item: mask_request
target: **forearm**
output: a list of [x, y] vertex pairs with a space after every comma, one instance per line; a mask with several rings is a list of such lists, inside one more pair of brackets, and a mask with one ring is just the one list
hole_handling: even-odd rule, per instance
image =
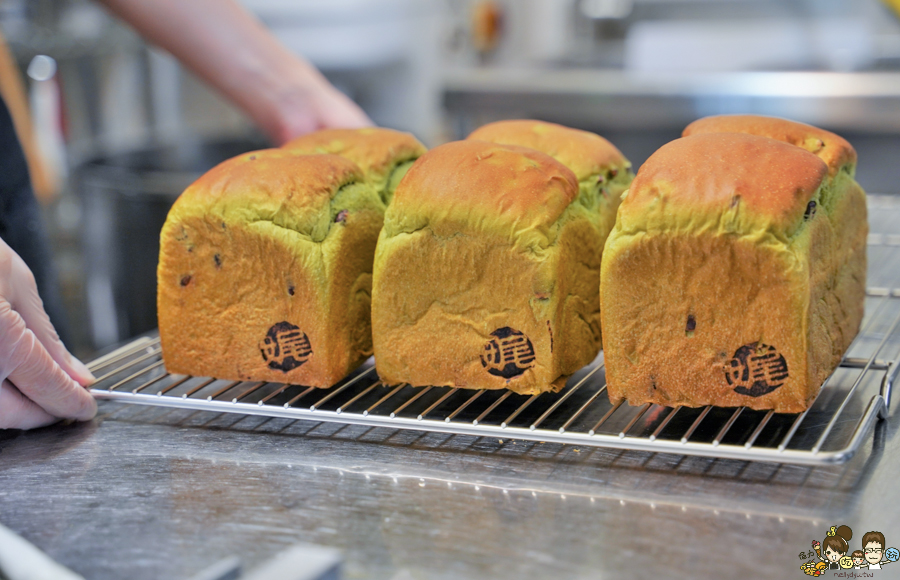
[[99, 0], [115, 14], [135, 28], [144, 38], [169, 52], [185, 65], [239, 106], [267, 133], [277, 142], [281, 142], [304, 130], [311, 130], [318, 127], [300, 128], [286, 127], [285, 111], [298, 103], [316, 103], [315, 95], [332, 90], [329, 84], [313, 66], [284, 47], [265, 27], [234, 0]]

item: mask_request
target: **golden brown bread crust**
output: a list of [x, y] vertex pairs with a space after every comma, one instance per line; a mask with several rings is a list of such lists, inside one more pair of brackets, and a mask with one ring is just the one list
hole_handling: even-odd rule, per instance
[[533, 229], [542, 230], [554, 223], [578, 194], [578, 185], [571, 171], [545, 154], [532, 149], [474, 141], [458, 141], [445, 144], [424, 154], [412, 167], [397, 190], [391, 205], [392, 222], [409, 229], [408, 221], [435, 222], [434, 228], [451, 222], [456, 227], [510, 228], [516, 232]]
[[[253, 212], [276, 217], [287, 227], [319, 237], [323, 235], [322, 228], [331, 228], [331, 222], [322, 210], [338, 189], [344, 185], [362, 180], [360, 169], [347, 159], [333, 155], [318, 155], [300, 156], [283, 149], [269, 149], [245, 153], [223, 162], [208, 171], [182, 193], [172, 208], [177, 212], [180, 208], [197, 205], [211, 207], [235, 202]], [[303, 195], [290, 195], [294, 191], [300, 191]], [[234, 195], [240, 195], [240, 200], [235, 200]]]
[[557, 388], [563, 379], [591, 361], [599, 351], [599, 254], [584, 251], [599, 244], [596, 215], [575, 201], [579, 190], [573, 172], [550, 157], [535, 150], [473, 141], [443, 144], [420, 158], [402, 181], [387, 212], [376, 252], [372, 296], [373, 344], [379, 375], [387, 384], [438, 385], [480, 389], [508, 388], [518, 393], [535, 393]]
[[[652, 155], [641, 168], [620, 208], [619, 217], [623, 229], [627, 230], [632, 219], [644, 223], [651, 214], [650, 226], [658, 220], [667, 227], [675, 226], [674, 217], [693, 222], [697, 214], [731, 216], [733, 221], [728, 227], [749, 230], [761, 227], [780, 236], [788, 235], [799, 224], [808, 204], [827, 176], [827, 167], [819, 158], [799, 148], [763, 137], [734, 133], [710, 133], [681, 138], [665, 145]], [[714, 227], [726, 227], [720, 223]]]
[[617, 226], [607, 241], [601, 273], [601, 307], [608, 389], [612, 400], [626, 399], [632, 404], [744, 406], [796, 413], [806, 409], [855, 336], [862, 318], [865, 283], [865, 247], [867, 232], [864, 194], [848, 173], [829, 179], [824, 162], [797, 147], [763, 137], [726, 133], [691, 135], [663, 147], [644, 164], [621, 207]]
[[[601, 274], [601, 305], [608, 390], [612, 402], [624, 398], [633, 406], [649, 402], [667, 406], [745, 406], [791, 412], [804, 408], [812, 392], [805, 389], [806, 351], [804, 341], [796, 339], [805, 335], [803, 320], [792, 313], [803, 308], [802, 284], [784, 278], [785, 265], [779, 253], [740, 238], [657, 234], [631, 239], [626, 250], [609, 249]], [[737, 393], [727, 380], [730, 362], [756, 354], [756, 345], [774, 347], [776, 357], [784, 356], [792, 380], [763, 398]]]
[[361, 171], [352, 162], [334, 155], [297, 156], [284, 150], [267, 150], [244, 154], [219, 165], [190, 186], [175, 203], [162, 230], [158, 282], [158, 317], [165, 364], [170, 372], [239, 380], [260, 380], [329, 387], [362, 363], [371, 350], [370, 317], [371, 270], [375, 244], [383, 217], [383, 205], [372, 188], [362, 182]]
[[621, 170], [629, 168], [630, 164], [620, 151], [608, 141], [596, 134], [552, 123], [534, 120], [505, 120], [484, 125], [471, 133], [467, 139], [527, 147], [541, 151], [553, 157], [571, 169], [579, 181], [605, 174], [611, 169]]
[[834, 176], [842, 167], [848, 166], [851, 176], [854, 172], [857, 159], [856, 150], [843, 138], [831, 132], [806, 124], [779, 118], [754, 115], [724, 115], [703, 118], [693, 122], [684, 129], [683, 136], [695, 135], [705, 133], [746, 133], [770, 138], [800, 147], [820, 157], [828, 166], [830, 175]]
[[[596, 238], [601, 241], [594, 248], [585, 245], [581, 250], [582, 256], [591, 249], [597, 254], [589, 261], [598, 262], [602, 260], [603, 244], [615, 225], [618, 209], [624, 193], [629, 187], [634, 177], [630, 163], [611, 143], [596, 134], [546, 122], [531, 120], [511, 120], [496, 122], [483, 126], [472, 133], [467, 140], [480, 140], [502, 144], [527, 147], [546, 153], [573, 171], [579, 183], [578, 202], [595, 215]], [[587, 277], [598, 276], [598, 272], [590, 270]], [[599, 285], [599, 276], [595, 281]]]
[[301, 136], [285, 144], [282, 148], [292, 152], [302, 154], [327, 153], [339, 155], [356, 163], [362, 170], [366, 178], [379, 192], [385, 202], [390, 202], [390, 194], [385, 194], [384, 190], [391, 186], [391, 173], [401, 164], [417, 159], [428, 149], [411, 134], [390, 129], [377, 127], [355, 129], [325, 129]]

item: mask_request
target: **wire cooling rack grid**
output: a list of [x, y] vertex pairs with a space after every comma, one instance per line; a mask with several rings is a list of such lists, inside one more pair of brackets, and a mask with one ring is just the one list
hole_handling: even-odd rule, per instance
[[262, 382], [228, 381], [166, 373], [158, 337], [139, 339], [88, 365], [98, 378], [91, 392], [98, 398], [123, 402], [190, 409], [462, 434], [750, 460], [805, 464], [825, 464], [846, 461], [858, 450], [879, 416], [885, 416], [890, 404], [892, 387], [900, 373], [900, 290], [870, 289], [866, 302], [867, 314], [862, 330], [839, 367], [827, 381], [811, 408], [802, 414], [780, 414], [741, 408], [670, 408], [649, 404], [637, 407], [608, 402], [602, 357], [575, 375], [560, 392], [527, 396], [505, 391], [469, 390], [445, 387], [386, 386], [379, 381], [371, 361], [330, 389]]

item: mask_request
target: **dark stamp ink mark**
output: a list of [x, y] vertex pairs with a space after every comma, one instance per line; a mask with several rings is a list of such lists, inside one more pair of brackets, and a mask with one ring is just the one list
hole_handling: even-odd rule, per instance
[[295, 288], [293, 284], [289, 284], [288, 287], [288, 293], [290, 296], [294, 296], [295, 294]]
[[486, 368], [490, 374], [508, 379], [515, 377], [523, 373], [534, 364], [535, 355], [532, 343], [524, 333], [508, 327], [503, 327], [491, 333], [492, 338], [484, 347], [484, 352], [481, 356], [482, 365]]
[[216, 268], [221, 268], [222, 261], [220, 256], [219, 254], [215, 254], [214, 256], [214, 260]]
[[789, 376], [787, 363], [783, 356], [772, 346], [757, 342], [742, 346], [735, 353], [732, 359], [724, 364], [724, 369], [727, 382], [739, 394], [754, 397], [758, 397], [769, 393], [782, 386]]
[[817, 206], [816, 201], [813, 200], [808, 203], [804, 216], [804, 220], [807, 221], [815, 216]]
[[335, 223], [344, 223], [346, 220], [348, 215], [348, 211], [346, 210], [341, 210], [336, 216], [334, 220]]
[[282, 321], [274, 325], [269, 329], [265, 338], [259, 345], [263, 359], [268, 363], [268, 367], [283, 372], [287, 372], [296, 368], [307, 362], [313, 352], [308, 337], [296, 326], [286, 321]]
[[193, 276], [189, 275], [185, 275], [181, 277], [180, 281], [180, 285], [183, 287], [187, 286], [191, 281]]
[[696, 322], [694, 314], [690, 314], [687, 318], [685, 330], [687, 335], [693, 333], [696, 328]]

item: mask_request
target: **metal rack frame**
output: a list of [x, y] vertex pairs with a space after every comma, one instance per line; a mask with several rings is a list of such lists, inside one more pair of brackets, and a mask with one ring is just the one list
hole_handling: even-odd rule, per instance
[[[467, 390], [447, 387], [416, 387], [382, 384], [370, 362], [330, 389], [264, 382], [225, 381], [212, 378], [168, 374], [164, 367], [158, 337], [143, 337], [87, 365], [99, 378], [91, 391], [97, 399], [184, 409], [406, 429], [653, 452], [808, 465], [843, 463], [856, 453], [879, 417], [886, 417], [900, 368], [900, 352], [888, 359], [882, 357], [888, 343], [900, 343], [900, 289], [873, 288], [867, 292], [867, 301], [875, 303], [849, 353], [854, 353], [858, 343], [876, 344], [867, 357], [845, 357], [837, 370], [830, 376], [808, 410], [795, 416], [747, 409], [664, 407], [648, 404], [638, 407], [611, 403], [603, 396], [606, 386], [602, 357], [572, 377], [560, 392], [525, 396], [506, 391]], [[865, 385], [881, 380], [868, 402], [862, 394]]]

